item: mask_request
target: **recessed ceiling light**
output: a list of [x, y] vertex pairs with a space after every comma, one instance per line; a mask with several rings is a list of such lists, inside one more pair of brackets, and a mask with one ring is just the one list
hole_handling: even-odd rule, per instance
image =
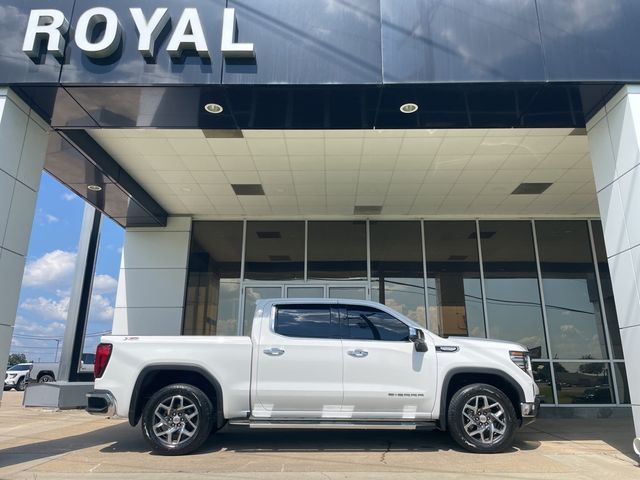
[[417, 112], [419, 108], [417, 104], [413, 103], [406, 103], [400, 106], [400, 111], [405, 114], [409, 114]]
[[221, 105], [214, 103], [209, 103], [204, 106], [205, 111], [212, 114], [218, 114], [222, 113], [224, 109]]
[[98, 192], [102, 190], [102, 187], [98, 185], [93, 185], [93, 184], [87, 186], [87, 189], [94, 192]]

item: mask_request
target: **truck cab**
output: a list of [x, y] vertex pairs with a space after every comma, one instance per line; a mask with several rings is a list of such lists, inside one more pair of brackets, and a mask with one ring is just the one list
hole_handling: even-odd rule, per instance
[[97, 350], [95, 364], [96, 389], [88, 398], [89, 413], [127, 415], [132, 426], [141, 421], [145, 438], [155, 450], [165, 454], [185, 454], [198, 448], [208, 434], [228, 422], [253, 428], [385, 428], [410, 429], [431, 425], [450, 432], [454, 440], [470, 451], [491, 453], [509, 448], [517, 428], [536, 417], [539, 403], [537, 387], [532, 376], [530, 359], [526, 348], [511, 342], [465, 338], [441, 338], [385, 305], [363, 300], [309, 299], [274, 299], [257, 301], [250, 337], [104, 337]]

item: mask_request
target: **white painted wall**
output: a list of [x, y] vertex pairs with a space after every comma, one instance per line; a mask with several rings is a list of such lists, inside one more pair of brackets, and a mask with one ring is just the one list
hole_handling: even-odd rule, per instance
[[8, 88], [0, 87], [0, 377], [4, 379], [6, 360], [9, 354], [29, 240], [34, 216], [36, 200], [48, 142], [48, 125], [13, 92]]
[[181, 331], [186, 284], [191, 226], [191, 217], [169, 217], [167, 226], [162, 228], [128, 228], [126, 231], [118, 285], [113, 326], [113, 333], [117, 335], [180, 335]]
[[608, 259], [610, 267], [632, 405], [636, 435], [640, 438], [640, 371], [637, 367], [640, 363], [640, 86], [626, 86], [587, 124], [587, 128], [599, 205], [604, 231]]

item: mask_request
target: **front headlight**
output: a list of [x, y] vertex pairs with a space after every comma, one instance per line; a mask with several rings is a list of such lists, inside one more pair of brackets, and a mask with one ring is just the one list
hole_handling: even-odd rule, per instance
[[531, 359], [530, 355], [528, 351], [510, 351], [509, 353], [512, 361], [520, 368], [532, 378], [533, 378]]

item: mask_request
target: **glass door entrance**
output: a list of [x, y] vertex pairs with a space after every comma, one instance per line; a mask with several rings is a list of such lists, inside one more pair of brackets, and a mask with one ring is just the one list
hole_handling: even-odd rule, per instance
[[338, 284], [267, 284], [245, 285], [243, 288], [243, 299], [242, 303], [243, 307], [243, 317], [242, 335], [250, 335], [254, 313], [257, 300], [272, 298], [335, 298], [365, 300], [369, 298], [369, 289], [366, 282], [342, 282]]

